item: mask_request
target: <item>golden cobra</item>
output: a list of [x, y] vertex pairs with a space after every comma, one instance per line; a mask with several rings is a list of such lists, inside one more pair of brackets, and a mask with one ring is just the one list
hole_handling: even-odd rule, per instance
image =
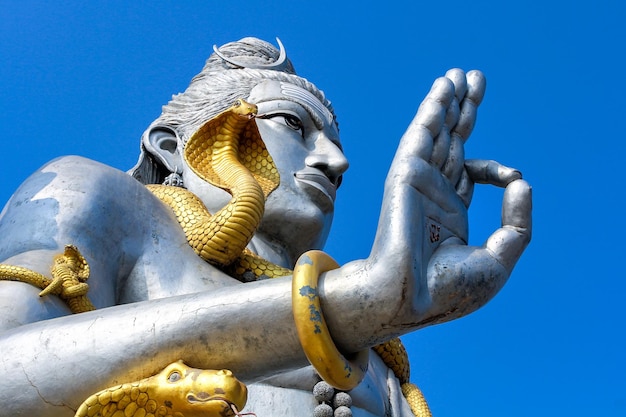
[[240, 99], [231, 107], [206, 123], [187, 141], [183, 155], [188, 166], [202, 179], [229, 192], [233, 196], [228, 204], [211, 216], [202, 202], [192, 193], [180, 187], [157, 185], [147, 185], [148, 189], [172, 208], [186, 235], [189, 243], [196, 253], [206, 261], [223, 268], [228, 267], [239, 279], [250, 280], [249, 273], [257, 278], [263, 275], [270, 277], [288, 274], [288, 270], [262, 260], [245, 249], [257, 228], [264, 213], [265, 199], [278, 186], [280, 179], [278, 171], [262, 140], [254, 119], [257, 113], [257, 106]]
[[[246, 281], [290, 275], [292, 271], [266, 261], [246, 249], [263, 215], [265, 199], [280, 184], [279, 174], [260, 136], [254, 120], [257, 113], [257, 107], [240, 99], [231, 108], [205, 123], [187, 142], [184, 153], [185, 162], [202, 179], [229, 192], [233, 196], [224, 208], [211, 215], [200, 199], [188, 190], [179, 187], [151, 184], [146, 187], [173, 210], [191, 246], [202, 259], [221, 268], [241, 280]], [[90, 273], [87, 263], [74, 246], [68, 245], [64, 254], [56, 257], [52, 271], [53, 279], [21, 267], [0, 264], [0, 279], [16, 280], [29, 283], [44, 289], [39, 295], [56, 294], [66, 301], [74, 313], [95, 309], [86, 295], [88, 286], [85, 282]], [[126, 415], [149, 416], [152, 409], [170, 385], [158, 388], [168, 367], [159, 374], [138, 382], [110, 388], [92, 396], [82, 404], [76, 416], [96, 416], [109, 417]], [[374, 347], [388, 367], [392, 369], [402, 385], [402, 390], [416, 417], [431, 417], [430, 411], [420, 390], [409, 382], [409, 368], [408, 355], [398, 338]], [[343, 370], [320, 373], [339, 389], [351, 389], [362, 380], [367, 363], [365, 354], [358, 355], [348, 382], [340, 382], [347, 377]], [[318, 359], [312, 360], [317, 370], [326, 360], [335, 361], [334, 368], [352, 365], [337, 351], [320, 351]], [[132, 394], [126, 406], [130, 410], [138, 410], [136, 414], [122, 414], [109, 398], [125, 398], [128, 391], [146, 393], [140, 397], [153, 400], [146, 409], [144, 401]], [[317, 272], [337, 267], [334, 263], [319, 265], [321, 257], [311, 256], [311, 264]], [[188, 413], [166, 415], [190, 417], [197, 414], [187, 414], [196, 409], [183, 402], [181, 406]], [[323, 338], [324, 343], [332, 342], [326, 328]], [[293, 280], [299, 280], [303, 274], [296, 269]], [[222, 412], [230, 413], [230, 408], [222, 408]], [[228, 414], [207, 414], [207, 416], [232, 415]], [[104, 410], [106, 405], [109, 414], [97, 410]], [[206, 371], [207, 375], [218, 371]], [[146, 387], [144, 391], [135, 388]]]
[[134, 383], [123, 384], [103, 390], [89, 397], [77, 410], [75, 417], [225, 417], [239, 415], [247, 400], [247, 388], [227, 370], [202, 370], [188, 367], [181, 360], [170, 365], [157, 374]]

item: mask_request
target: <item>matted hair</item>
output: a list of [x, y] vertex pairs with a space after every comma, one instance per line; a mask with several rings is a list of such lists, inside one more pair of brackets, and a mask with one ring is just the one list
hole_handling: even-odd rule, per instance
[[259, 68], [276, 62], [281, 52], [271, 44], [260, 39], [248, 37], [225, 45], [219, 48], [219, 56], [216, 52], [210, 56], [201, 72], [193, 78], [190, 84], [184, 92], [173, 96], [170, 102], [163, 107], [161, 115], [149, 126], [142, 136], [140, 157], [137, 163], [128, 173], [144, 184], [161, 183], [166, 175], [170, 173], [145, 147], [151, 130], [156, 127], [166, 127], [175, 132], [179, 140], [184, 146], [189, 138], [206, 122], [227, 109], [239, 98], [248, 98], [252, 89], [261, 82], [267, 80], [274, 80], [287, 82], [308, 90], [324, 104], [334, 116], [334, 112], [330, 102], [325, 97], [324, 93], [309, 81], [297, 75], [291, 61], [286, 57], [283, 64], [276, 68], [270, 69]]

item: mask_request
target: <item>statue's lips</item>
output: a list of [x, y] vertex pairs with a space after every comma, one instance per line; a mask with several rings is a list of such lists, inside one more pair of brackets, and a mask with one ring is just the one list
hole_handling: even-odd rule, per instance
[[336, 187], [324, 173], [316, 169], [308, 167], [295, 173], [295, 178], [300, 182], [313, 187], [325, 194], [334, 203], [336, 196]]

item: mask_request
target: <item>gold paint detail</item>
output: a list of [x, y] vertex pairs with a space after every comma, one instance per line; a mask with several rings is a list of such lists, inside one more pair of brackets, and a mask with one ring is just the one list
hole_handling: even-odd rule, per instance
[[89, 287], [86, 282], [90, 274], [89, 265], [75, 245], [66, 245], [63, 254], [56, 255], [51, 270], [51, 279], [39, 273], [23, 267], [4, 264], [0, 264], [0, 280], [9, 280], [27, 283], [42, 289], [39, 295], [41, 297], [52, 294], [56, 295], [66, 302], [73, 313], [79, 313], [96, 309], [87, 296]]
[[[292, 289], [292, 305], [294, 318], [299, 338], [306, 356], [320, 376], [328, 383], [338, 389], [347, 390], [355, 388], [363, 378], [368, 366], [368, 350], [354, 354], [351, 360], [346, 359], [335, 346], [323, 317], [318, 290], [318, 278], [321, 273], [338, 267], [337, 263], [329, 256], [321, 251], [308, 251], [300, 257], [293, 272]], [[374, 346], [373, 349], [393, 372], [398, 379], [403, 393], [416, 417], [433, 417], [424, 396], [418, 387], [410, 382], [410, 366], [407, 351], [398, 337], [384, 343]]]
[[410, 375], [410, 366], [406, 350], [399, 338], [394, 338], [385, 343], [373, 347], [373, 349], [381, 358], [386, 365], [392, 370], [399, 381], [401, 385], [409, 381]]
[[406, 350], [399, 338], [394, 338], [382, 344], [373, 347], [373, 349], [381, 358], [386, 365], [392, 370], [399, 381], [403, 395], [404, 395], [413, 413], [417, 417], [432, 417], [432, 415], [425, 398], [420, 389], [414, 384], [409, 382], [410, 378], [410, 365], [408, 355]]
[[327, 383], [336, 388], [347, 391], [356, 387], [363, 379], [367, 370], [369, 350], [365, 350], [352, 355], [352, 359], [347, 359], [336, 347], [331, 337], [322, 313], [317, 285], [320, 274], [329, 270], [338, 268], [338, 264], [328, 255], [320, 251], [308, 251], [300, 257], [293, 272], [292, 289], [292, 307], [297, 332], [303, 349], [309, 361], [318, 373]]
[[432, 417], [431, 411], [423, 394], [419, 388], [414, 384], [408, 382], [401, 385], [401, 389], [403, 394], [407, 401], [413, 413], [416, 417]]
[[189, 191], [178, 187], [158, 185], [147, 185], [148, 189], [172, 209], [185, 233], [189, 243], [196, 253], [206, 261], [220, 267], [227, 267], [240, 280], [247, 273], [252, 273], [256, 277], [273, 277], [289, 274], [288, 270], [268, 263], [245, 249], [261, 221], [267, 196], [278, 186], [280, 179], [278, 171], [262, 140], [255, 121], [257, 107], [240, 99], [231, 108], [205, 123], [187, 142], [183, 155], [188, 165], [201, 179], [230, 193], [232, 197], [227, 205], [212, 216], [199, 198]]
[[154, 416], [175, 417], [223, 417], [236, 415], [234, 409], [242, 410], [247, 401], [247, 387], [227, 370], [204, 370], [187, 367], [181, 360], [169, 365], [157, 374], [136, 382], [123, 384], [105, 389], [91, 396], [81, 404], [74, 417]]

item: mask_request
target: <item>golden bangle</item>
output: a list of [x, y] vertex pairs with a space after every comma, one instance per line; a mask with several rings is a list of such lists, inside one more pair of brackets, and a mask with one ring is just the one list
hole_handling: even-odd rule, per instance
[[340, 353], [332, 340], [321, 310], [320, 299], [317, 286], [319, 275], [323, 272], [340, 267], [329, 255], [321, 251], [308, 251], [299, 258], [293, 271], [292, 290], [292, 306], [296, 328], [302, 347], [309, 361], [321, 377], [329, 384], [338, 389], [347, 391], [356, 387], [364, 378], [368, 365], [369, 350], [364, 350], [353, 355], [353, 359], [349, 360]]

